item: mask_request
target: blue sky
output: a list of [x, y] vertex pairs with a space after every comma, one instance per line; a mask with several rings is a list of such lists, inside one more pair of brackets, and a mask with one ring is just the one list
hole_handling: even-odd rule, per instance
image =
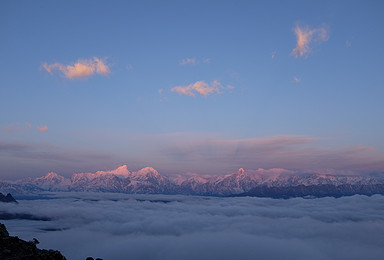
[[127, 164], [133, 171], [149, 165], [164, 173], [195, 172], [205, 174], [225, 174], [242, 167], [250, 169], [279, 167], [303, 171], [317, 169], [333, 169], [365, 173], [384, 170], [383, 76], [384, 38], [384, 4], [380, 1], [115, 1], [1, 1], [0, 6], [0, 92], [0, 174], [6, 178], [43, 174], [51, 170], [66, 175], [74, 172], [104, 170]]

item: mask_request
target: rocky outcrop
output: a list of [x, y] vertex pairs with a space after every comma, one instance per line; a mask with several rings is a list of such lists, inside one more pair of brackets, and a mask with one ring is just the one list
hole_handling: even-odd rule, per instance
[[1, 192], [0, 194], [0, 202], [13, 203], [17, 203], [17, 202], [9, 192], [5, 197]]
[[10, 236], [4, 224], [0, 224], [0, 259], [5, 260], [67, 260], [60, 252], [56, 250], [52, 250], [38, 249], [36, 245], [39, 243], [37, 239], [34, 238], [33, 241], [26, 241], [22, 240], [17, 237]]

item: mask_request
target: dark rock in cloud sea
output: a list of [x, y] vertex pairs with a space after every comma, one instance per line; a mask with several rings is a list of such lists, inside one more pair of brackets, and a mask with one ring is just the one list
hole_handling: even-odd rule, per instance
[[0, 194], [0, 202], [11, 203], [17, 203], [17, 202], [9, 192], [5, 197], [1, 192]]

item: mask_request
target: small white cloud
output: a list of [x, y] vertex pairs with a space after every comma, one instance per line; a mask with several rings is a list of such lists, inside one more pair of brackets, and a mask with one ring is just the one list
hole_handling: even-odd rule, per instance
[[188, 58], [184, 59], [180, 61], [180, 65], [188, 65], [186, 64], [196, 65], [197, 63], [197, 62], [195, 58]]

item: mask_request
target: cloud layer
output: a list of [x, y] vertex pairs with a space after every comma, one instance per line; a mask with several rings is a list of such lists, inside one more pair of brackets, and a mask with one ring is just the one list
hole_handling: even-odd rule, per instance
[[56, 63], [50, 64], [44, 63], [42, 66], [46, 71], [52, 74], [55, 71], [60, 71], [66, 78], [71, 79], [83, 78], [87, 78], [92, 75], [96, 74], [105, 75], [110, 75], [110, 69], [108, 65], [102, 60], [96, 57], [88, 60], [80, 59], [75, 63], [71, 65], [64, 65], [60, 63]]
[[198, 81], [192, 84], [185, 86], [176, 86], [172, 88], [171, 89], [172, 92], [175, 92], [181, 95], [196, 96], [194, 95], [199, 94], [205, 97], [212, 94], [219, 94], [221, 93], [220, 89], [231, 89], [234, 87], [230, 85], [224, 87], [219, 81], [215, 80], [210, 84], [203, 81]]
[[91, 150], [70, 149], [53, 145], [49, 143], [17, 142], [0, 141], [0, 170], [2, 179], [13, 179], [23, 177], [40, 176], [43, 172], [52, 171], [56, 171], [62, 174], [72, 174], [79, 171], [89, 171], [91, 166], [95, 171], [97, 170], [104, 169], [106, 166], [111, 167], [117, 164], [117, 161], [121, 161], [121, 158], [113, 157], [110, 153]]
[[16, 220], [4, 221], [11, 235], [30, 240], [36, 236], [41, 243], [39, 247], [59, 249], [69, 259], [84, 259], [88, 256], [99, 257], [106, 259], [187, 259], [317, 259], [381, 259], [384, 252], [382, 236], [384, 229], [384, 197], [379, 195], [371, 197], [358, 196], [339, 198], [273, 200], [266, 198], [226, 198], [154, 195], [135, 195], [95, 193], [57, 193], [51, 199], [39, 200], [20, 200], [18, 205], [0, 204], [0, 211], [12, 213], [25, 213], [53, 219], [53, 221], [40, 221]]
[[296, 135], [284, 135], [261, 138], [237, 139], [223, 139], [212, 137], [197, 137], [184, 134], [173, 136], [163, 136], [164, 144], [160, 153], [163, 159], [173, 165], [180, 165], [185, 164], [190, 165], [189, 171], [194, 171], [202, 173], [227, 171], [232, 172], [241, 167], [249, 169], [266, 168], [282, 168], [303, 171], [325, 169], [348, 170], [364, 173], [375, 171], [383, 171], [384, 167], [384, 161], [381, 153], [372, 147], [366, 146], [354, 146], [343, 148], [333, 148], [321, 147], [321, 139], [312, 136]]
[[327, 41], [329, 37], [329, 33], [325, 27], [313, 28], [313, 29], [307, 26], [301, 26], [297, 25], [294, 29], [294, 33], [296, 34], [297, 39], [297, 43], [295, 48], [293, 49], [292, 54], [293, 55], [297, 58], [305, 56], [311, 51], [312, 43], [317, 42], [322, 42]]
[[98, 143], [96, 147], [88, 147], [68, 149], [64, 146], [59, 146], [47, 143], [4, 141], [0, 141], [0, 169], [5, 179], [12, 179], [30, 176], [40, 176], [51, 170], [63, 175], [70, 175], [76, 172], [91, 172], [103, 169], [115, 168], [119, 165], [127, 164], [131, 169], [140, 169], [146, 166], [153, 167], [163, 174], [179, 174], [189, 172], [204, 174], [222, 175], [234, 172], [240, 168], [244, 168], [249, 170], [261, 168], [267, 169], [276, 168], [282, 168], [302, 172], [309, 172], [329, 169], [364, 174], [378, 172], [383, 172], [384, 166], [383, 153], [371, 146], [358, 146], [330, 147], [323, 143], [329, 141], [306, 135], [283, 135], [259, 138], [237, 139], [226, 138], [217, 134], [169, 133], [154, 135], [118, 135], [108, 141], [119, 143], [122, 147], [112, 151], [107, 151], [102, 143]]

